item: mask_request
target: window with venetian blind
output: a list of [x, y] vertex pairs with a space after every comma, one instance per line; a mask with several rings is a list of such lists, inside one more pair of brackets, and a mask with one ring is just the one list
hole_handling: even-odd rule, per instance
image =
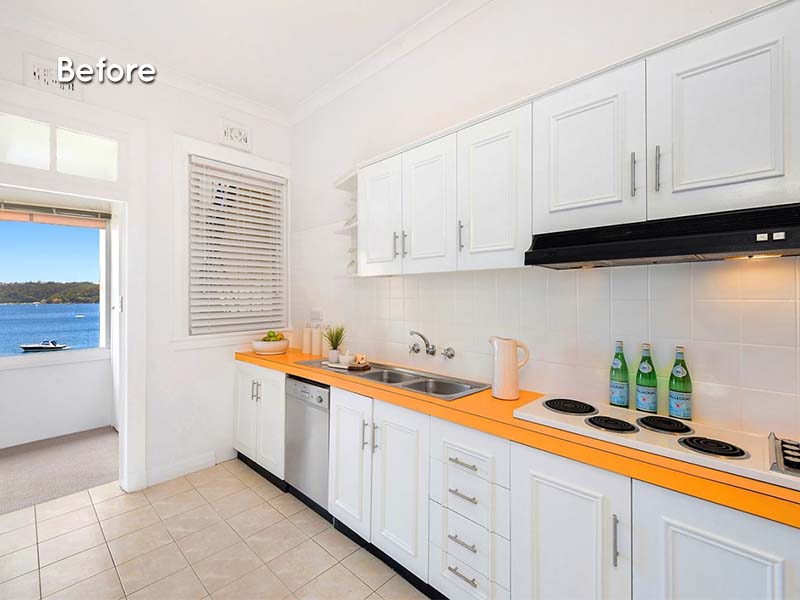
[[288, 317], [286, 251], [286, 196], [287, 182], [284, 178], [190, 154], [189, 159], [190, 233], [189, 324], [191, 335], [230, 333], [286, 328]]

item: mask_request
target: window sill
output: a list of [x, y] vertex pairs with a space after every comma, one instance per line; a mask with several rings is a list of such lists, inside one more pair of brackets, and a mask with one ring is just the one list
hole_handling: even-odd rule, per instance
[[[227, 334], [214, 334], [198, 336], [189, 336], [177, 338], [171, 340], [171, 346], [176, 351], [186, 351], [199, 349], [249, 346], [250, 342], [264, 335], [263, 330], [258, 331]], [[279, 331], [287, 331], [283, 329]]]
[[7, 356], [0, 357], [0, 371], [16, 369], [26, 369], [87, 362], [110, 360], [112, 356], [111, 350], [107, 348], [95, 348], [91, 349], [71, 350]]

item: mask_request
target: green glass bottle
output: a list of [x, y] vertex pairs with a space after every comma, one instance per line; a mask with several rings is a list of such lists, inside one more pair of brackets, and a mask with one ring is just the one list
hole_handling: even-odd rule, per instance
[[649, 343], [643, 343], [642, 348], [642, 357], [637, 371], [636, 380], [636, 409], [644, 412], [657, 413], [657, 378], [651, 357], [651, 349]]
[[683, 346], [676, 346], [675, 364], [672, 369], [669, 381], [669, 414], [671, 417], [688, 420], [692, 419], [692, 381], [685, 362], [685, 354]]
[[611, 364], [610, 375], [610, 405], [626, 408], [629, 408], [629, 372], [624, 354], [622, 341], [616, 341], [615, 354]]

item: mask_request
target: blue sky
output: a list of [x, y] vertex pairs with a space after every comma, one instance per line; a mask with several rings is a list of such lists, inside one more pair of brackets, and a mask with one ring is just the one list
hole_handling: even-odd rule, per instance
[[99, 283], [99, 230], [89, 228], [0, 221], [0, 282], [54, 281], [63, 282], [87, 281]]

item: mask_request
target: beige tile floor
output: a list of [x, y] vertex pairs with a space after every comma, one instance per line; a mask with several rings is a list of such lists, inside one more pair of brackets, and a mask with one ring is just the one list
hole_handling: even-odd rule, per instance
[[425, 597], [384, 563], [348, 539], [294, 497], [279, 490], [237, 459], [134, 493], [124, 493], [114, 482], [0, 516], [0, 600], [52, 599], [103, 600], [135, 599], [172, 600], [280, 600], [286, 598], [302, 600], [415, 600]]

